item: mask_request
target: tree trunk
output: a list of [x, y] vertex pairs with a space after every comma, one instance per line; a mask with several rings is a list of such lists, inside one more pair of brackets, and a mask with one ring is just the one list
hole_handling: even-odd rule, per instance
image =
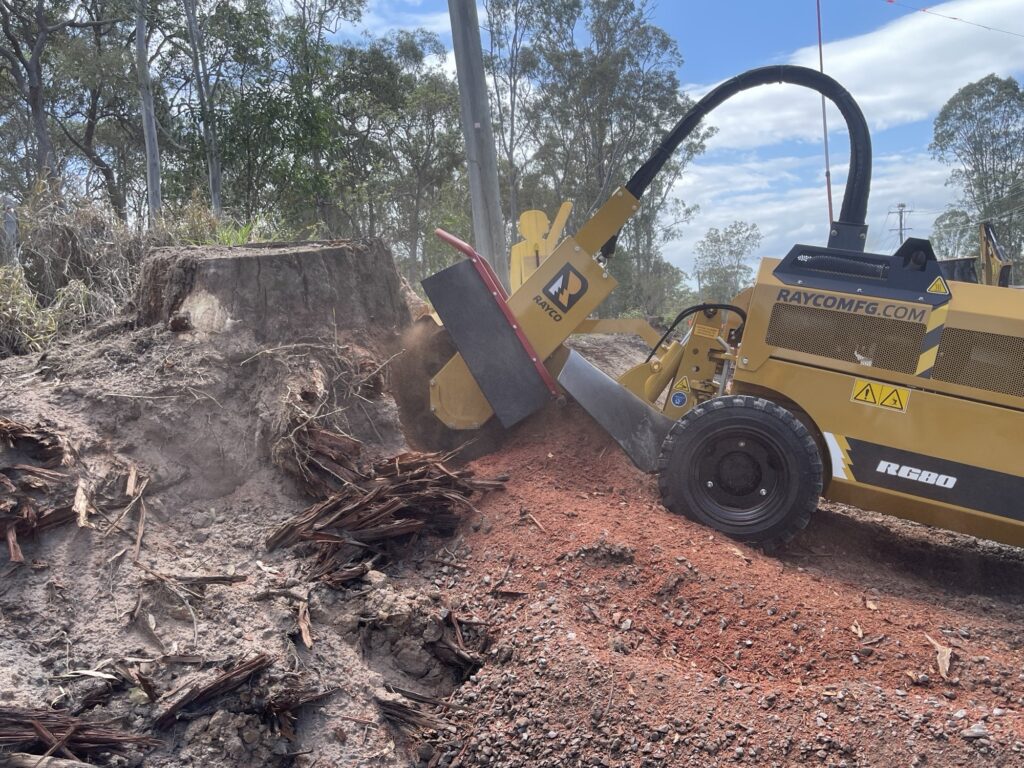
[[137, 0], [136, 13], [136, 39], [135, 44], [137, 75], [145, 150], [147, 195], [150, 229], [159, 222], [161, 215], [162, 201], [160, 157], [154, 103], [149, 68], [146, 11], [146, 0]]
[[192, 61], [193, 75], [200, 107], [212, 210], [215, 217], [220, 218], [222, 211], [222, 179], [212, 91], [205, 58], [205, 46], [202, 33], [198, 23], [195, 0], [181, 0], [185, 15]]
[[33, 40], [19, 38], [12, 25], [14, 13], [8, 5], [0, 6], [0, 18], [5, 45], [0, 46], [0, 56], [9, 63], [8, 69], [14, 81], [18, 94], [24, 101], [28, 109], [32, 129], [36, 142], [35, 163], [36, 181], [46, 183], [56, 176], [56, 163], [46, 108], [46, 96], [42, 74], [42, 60], [48, 39], [50, 29], [45, 15], [46, 7], [43, 0], [38, 0], [34, 8], [35, 36]]
[[0, 196], [0, 267], [9, 266], [17, 266], [18, 224], [14, 201]]
[[36, 141], [36, 165], [37, 179], [41, 181], [48, 181], [56, 176], [54, 150], [48, 122], [45, 99], [45, 92], [42, 81], [41, 64], [37, 61], [30, 60], [29, 83], [28, 87], [30, 116]]

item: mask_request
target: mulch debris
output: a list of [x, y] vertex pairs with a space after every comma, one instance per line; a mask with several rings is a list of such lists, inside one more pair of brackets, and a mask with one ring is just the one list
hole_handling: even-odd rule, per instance
[[470, 497], [504, 487], [504, 478], [478, 479], [470, 469], [450, 470], [444, 465], [451, 455], [409, 452], [373, 463], [350, 476], [343, 486], [279, 527], [267, 540], [268, 550], [308, 542], [316, 545], [316, 556], [309, 572], [310, 579], [338, 586], [358, 578], [366, 573], [380, 542], [426, 530], [440, 534], [449, 534], [455, 530], [463, 513], [473, 509]]

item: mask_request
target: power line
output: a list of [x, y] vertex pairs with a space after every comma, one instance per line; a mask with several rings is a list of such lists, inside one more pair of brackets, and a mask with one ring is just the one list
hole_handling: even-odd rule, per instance
[[996, 215], [982, 217], [974, 221], [971, 221], [966, 224], [933, 227], [933, 232], [953, 233], [970, 229], [976, 227], [982, 223], [994, 221], [999, 221], [1020, 212], [1024, 212], [1024, 205], [1008, 210]]
[[974, 22], [958, 17], [943, 14], [925, 7], [918, 7], [903, 3], [896, 0], [882, 0], [887, 4], [897, 6], [911, 10], [928, 14], [936, 17], [961, 23], [986, 30], [1014, 36], [1020, 38], [1024, 38], [1024, 34], [1008, 30]]

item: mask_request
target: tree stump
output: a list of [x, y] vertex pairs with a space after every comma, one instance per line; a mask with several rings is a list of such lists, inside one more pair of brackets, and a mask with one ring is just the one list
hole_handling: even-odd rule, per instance
[[322, 335], [325, 330], [363, 330], [375, 336], [393, 333], [407, 325], [411, 319], [391, 252], [380, 240], [362, 240], [225, 246], [176, 247], [157, 249], [143, 265], [138, 298], [138, 321], [142, 326], [168, 322], [175, 330], [189, 329], [210, 334], [250, 331], [260, 343], [283, 341]]

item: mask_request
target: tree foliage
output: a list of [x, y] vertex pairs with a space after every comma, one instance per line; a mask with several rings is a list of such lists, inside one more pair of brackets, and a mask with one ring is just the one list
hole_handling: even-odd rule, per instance
[[[492, 75], [509, 226], [524, 208], [538, 208], [551, 213], [566, 199], [575, 202], [569, 228], [579, 227], [639, 167], [668, 130], [684, 115], [691, 103], [682, 92], [677, 73], [683, 60], [673, 38], [651, 22], [648, 0], [562, 0], [540, 3], [535, 0], [487, 0], [491, 51], [487, 64]], [[689, 161], [702, 151], [712, 129], [702, 128], [680, 150], [647, 191], [641, 208], [624, 229], [610, 267], [621, 286], [601, 307], [601, 313], [655, 315], [673, 312], [686, 297], [685, 275], [664, 258], [663, 249], [695, 211], [672, 197], [672, 190]]]
[[960, 217], [961, 231], [952, 226], [959, 213], [943, 214], [942, 221], [936, 221], [936, 228], [946, 240], [962, 231], [968, 231], [974, 241], [977, 222], [988, 221], [994, 225], [1008, 251], [1019, 266], [1023, 264], [1022, 249], [1024, 245], [1024, 91], [1013, 77], [1001, 78], [993, 74], [963, 87], [944, 105], [935, 121], [931, 149], [935, 157], [953, 167], [948, 183], [961, 189], [963, 195], [959, 209], [970, 219], [966, 223]]
[[761, 243], [761, 234], [756, 224], [739, 221], [735, 221], [724, 229], [710, 228], [702, 239], [695, 246], [695, 271], [701, 300], [712, 302], [729, 303], [742, 289], [753, 283], [753, 269], [748, 259]]
[[[436, 225], [470, 236], [469, 209], [456, 82], [444, 66], [446, 51], [437, 36], [420, 30], [356, 38], [353, 25], [364, 11], [365, 0], [51, 0], [0, 0], [0, 192], [27, 201], [42, 183], [57, 197], [91, 198], [109, 205], [129, 228], [182, 221], [194, 238], [203, 230], [231, 240], [252, 232], [299, 238], [381, 236], [390, 240], [402, 271], [416, 281], [449, 262], [454, 254], [431, 235]], [[683, 60], [674, 41], [650, 20], [649, 0], [485, 0], [488, 26], [483, 32], [508, 233], [524, 208], [541, 208], [551, 215], [566, 198], [576, 203], [569, 231], [578, 227], [621, 185], [690, 106], [677, 76]], [[648, 191], [639, 212], [622, 233], [611, 269], [622, 286], [601, 311], [647, 315], [671, 313], [689, 296], [684, 274], [666, 260], [663, 250], [695, 212], [672, 195], [680, 175], [711, 132], [706, 128], [686, 144]]]

